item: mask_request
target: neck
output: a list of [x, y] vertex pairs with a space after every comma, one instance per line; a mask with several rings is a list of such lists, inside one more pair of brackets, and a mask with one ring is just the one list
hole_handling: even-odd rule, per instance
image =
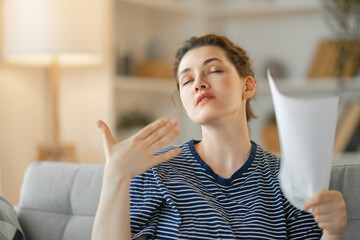
[[212, 169], [215, 172], [223, 178], [228, 178], [246, 162], [249, 156], [251, 148], [251, 143], [248, 134], [246, 119], [237, 119], [233, 121], [229, 120], [222, 123], [202, 125], [202, 141], [196, 145], [196, 150], [201, 157]]

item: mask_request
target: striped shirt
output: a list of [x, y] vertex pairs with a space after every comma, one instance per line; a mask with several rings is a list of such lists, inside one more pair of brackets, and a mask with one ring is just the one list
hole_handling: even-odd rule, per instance
[[[130, 187], [130, 217], [132, 236], [133, 240], [144, 235], [151, 239], [288, 239], [320, 239], [322, 232], [318, 227], [311, 214], [296, 208], [290, 204], [281, 191], [278, 179], [278, 174], [280, 162], [279, 158], [272, 154], [265, 151], [253, 141], [250, 155], [246, 163], [229, 178], [225, 179], [216, 174], [200, 157], [193, 146], [198, 142], [192, 140], [179, 146], [181, 150], [181, 154], [170, 160], [154, 167], [142, 174], [132, 179]], [[169, 147], [159, 152], [166, 152], [174, 147]]]

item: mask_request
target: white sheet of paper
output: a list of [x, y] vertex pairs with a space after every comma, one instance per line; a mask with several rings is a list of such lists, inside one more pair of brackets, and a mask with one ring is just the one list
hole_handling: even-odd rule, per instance
[[324, 190], [328, 189], [330, 179], [334, 140], [337, 120], [338, 102], [338, 97], [333, 97], [317, 99], [298, 99], [285, 96], [279, 92], [268, 70], [267, 74], [273, 100], [279, 134], [281, 153], [281, 163], [279, 177], [281, 187], [284, 194], [291, 204], [300, 209], [303, 209], [305, 201], [315, 194]]

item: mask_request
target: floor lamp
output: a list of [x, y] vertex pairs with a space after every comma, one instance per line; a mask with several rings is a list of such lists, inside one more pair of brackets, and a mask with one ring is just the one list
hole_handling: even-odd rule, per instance
[[61, 144], [58, 102], [59, 94], [59, 75], [61, 67], [92, 66], [102, 64], [104, 48], [105, 11], [104, 0], [18, 0], [3, 0], [3, 12], [4, 18], [3, 35], [4, 39], [3, 56], [6, 62], [19, 65], [31, 65], [45, 68], [49, 70], [50, 86], [48, 90], [51, 94], [51, 121], [52, 137], [46, 144], [42, 144], [38, 149], [38, 160], [74, 160], [74, 146]]

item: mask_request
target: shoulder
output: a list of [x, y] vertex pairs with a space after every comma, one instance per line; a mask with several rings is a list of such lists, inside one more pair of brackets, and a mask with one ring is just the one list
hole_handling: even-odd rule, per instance
[[256, 145], [256, 153], [255, 158], [257, 161], [262, 163], [262, 165], [265, 165], [268, 170], [273, 174], [277, 176], [279, 171], [280, 165], [280, 157], [274, 154], [264, 150], [261, 146], [254, 142], [251, 143]]

